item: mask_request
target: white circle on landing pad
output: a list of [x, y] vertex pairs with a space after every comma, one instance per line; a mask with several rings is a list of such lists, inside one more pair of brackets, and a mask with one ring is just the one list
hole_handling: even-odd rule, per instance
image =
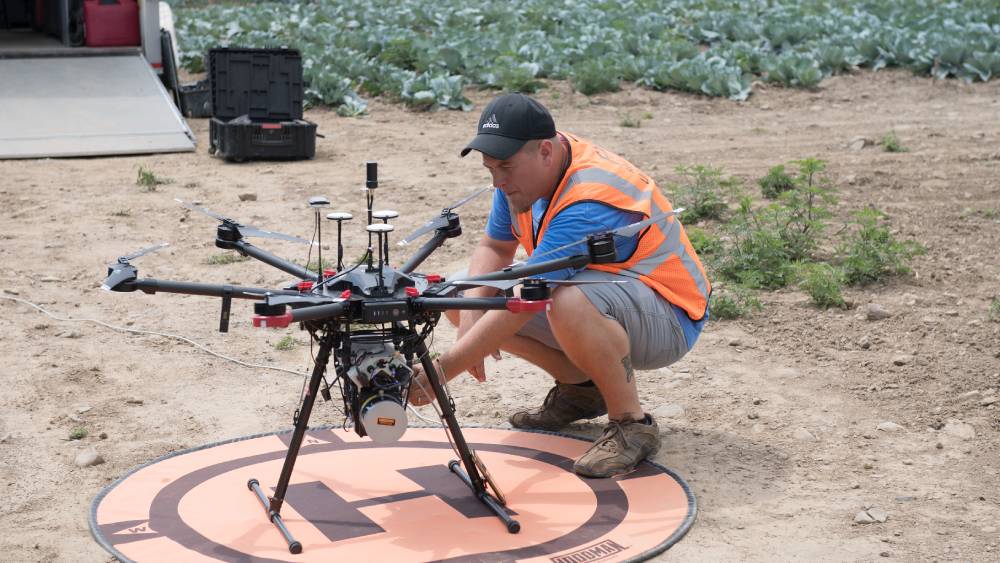
[[521, 532], [512, 535], [447, 465], [456, 456], [441, 428], [410, 428], [398, 443], [379, 445], [340, 428], [311, 429], [304, 439], [281, 514], [287, 527], [304, 548], [301, 554], [291, 555], [281, 533], [269, 520], [247, 482], [255, 477], [266, 494], [271, 494], [280, 473], [291, 431], [236, 439], [170, 454], [135, 469], [102, 491], [92, 503], [90, 522], [95, 539], [118, 559], [140, 561], [358, 561], [549, 561], [553, 562], [642, 560], [664, 551], [686, 533], [695, 518], [696, 503], [686, 484], [669, 469], [644, 461], [634, 473], [613, 479], [585, 479], [572, 472], [572, 461], [586, 450], [590, 442], [560, 434], [481, 428], [463, 428], [464, 434], [507, 497], [508, 508], [521, 525]]

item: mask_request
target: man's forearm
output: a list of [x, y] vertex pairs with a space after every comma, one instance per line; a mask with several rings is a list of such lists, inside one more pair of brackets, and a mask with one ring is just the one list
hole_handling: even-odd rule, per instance
[[489, 354], [498, 349], [503, 342], [510, 338], [529, 321], [534, 313], [523, 313], [515, 314], [505, 310], [492, 310], [485, 313], [440, 359], [448, 379], [474, 366]]

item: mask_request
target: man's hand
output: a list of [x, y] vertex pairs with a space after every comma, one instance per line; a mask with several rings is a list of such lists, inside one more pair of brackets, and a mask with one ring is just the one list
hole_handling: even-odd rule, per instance
[[[457, 331], [457, 340], [460, 340], [463, 336], [478, 320], [482, 318], [484, 311], [474, 310], [462, 310], [460, 313], [460, 322]], [[486, 378], [486, 374], [484, 361], [480, 360], [477, 364], [468, 369], [469, 373], [480, 382], [485, 382]], [[491, 354], [494, 359], [500, 360], [501, 358], [499, 350], [494, 350]]]
[[[435, 400], [433, 389], [430, 384], [428, 377], [421, 364], [417, 364], [414, 368], [411, 380], [409, 391], [408, 402], [416, 406], [423, 406], [429, 404]], [[439, 376], [443, 376], [444, 372], [439, 359], [432, 360], [435, 369]]]

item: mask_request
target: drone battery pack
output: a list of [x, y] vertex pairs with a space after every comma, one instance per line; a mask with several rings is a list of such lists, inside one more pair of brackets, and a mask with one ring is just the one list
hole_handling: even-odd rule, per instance
[[212, 118], [210, 122], [210, 151], [227, 160], [237, 162], [250, 160], [287, 159], [310, 159], [315, 155], [316, 124], [301, 119], [273, 122], [254, 122], [242, 117], [228, 121]]
[[296, 49], [261, 49], [221, 48], [209, 50], [209, 67], [212, 113], [209, 151], [230, 161], [273, 159], [309, 159], [315, 156], [316, 124], [303, 120], [303, 85], [301, 56]]

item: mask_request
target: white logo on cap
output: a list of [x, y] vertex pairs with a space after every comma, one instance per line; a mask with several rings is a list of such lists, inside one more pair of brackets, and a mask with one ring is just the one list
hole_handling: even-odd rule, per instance
[[487, 128], [491, 128], [498, 129], [502, 126], [497, 122], [496, 115], [493, 113], [487, 121], [483, 123], [482, 127], [483, 129]]

